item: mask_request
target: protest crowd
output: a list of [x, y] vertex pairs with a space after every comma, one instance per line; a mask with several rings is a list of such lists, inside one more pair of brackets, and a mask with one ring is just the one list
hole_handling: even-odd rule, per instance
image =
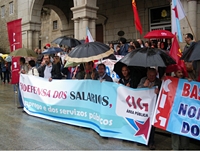
[[[158, 96], [162, 81], [165, 76], [172, 76], [178, 78], [184, 79], [188, 79], [188, 81], [199, 81], [199, 72], [200, 68], [199, 65], [199, 61], [185, 61], [184, 63], [186, 68], [185, 69], [177, 63], [177, 64], [164, 67], [160, 68], [159, 66], [143, 67], [145, 66], [140, 67], [139, 65], [135, 68], [125, 64], [119, 64], [122, 66], [117, 66], [117, 60], [119, 63], [121, 58], [134, 59], [128, 56], [135, 53], [141, 51], [148, 50], [152, 50], [161, 51], [170, 57], [170, 51], [174, 51], [175, 48], [173, 48], [171, 39], [164, 39], [145, 41], [145, 42], [141, 39], [134, 40], [129, 42], [124, 38], [120, 38], [118, 44], [109, 43], [109, 50], [112, 50], [112, 54], [107, 55], [107, 57], [102, 58], [98, 60], [94, 60], [75, 63], [68, 61], [68, 55], [74, 51], [76, 51], [76, 47], [71, 47], [63, 45], [59, 45], [56, 47], [52, 47], [49, 43], [44, 46], [42, 50], [38, 48], [34, 50], [38, 57], [20, 57], [20, 74], [26, 74], [36, 76], [47, 79], [50, 83], [53, 80], [62, 80], [69, 79], [73, 80], [76, 79], [81, 80], [85, 79], [105, 81], [118, 83], [134, 89], [141, 88], [150, 88], [155, 87], [155, 92]], [[11, 76], [11, 61], [8, 56], [6, 59], [1, 59], [1, 67], [0, 74], [4, 84], [10, 83]], [[177, 150], [181, 149], [185, 150], [189, 149], [189, 137], [179, 136], [181, 135], [171, 134], [172, 142], [172, 149]], [[187, 54], [190, 47], [194, 42], [193, 40], [193, 36], [191, 33], [187, 33], [185, 36], [186, 45], [183, 50], [181, 55]], [[156, 149], [156, 145], [154, 141], [155, 127], [152, 126], [148, 145], [149, 149]], [[104, 60], [114, 60], [115, 62], [112, 68], [108, 68], [106, 62], [104, 65]], [[18, 94], [19, 98], [20, 106], [19, 108], [23, 108], [24, 106], [19, 90]], [[59, 50], [59, 52], [51, 51], [53, 49]], [[113, 76], [112, 72], [116, 72], [116, 76]], [[87, 43], [84, 43], [80, 45], [87, 45]], [[116, 58], [120, 56], [120, 60]], [[141, 61], [145, 61], [140, 57]], [[15, 88], [16, 91], [17, 84]]]
[[[107, 144], [115, 144], [106, 138], [120, 139], [130, 141], [131, 145], [140, 146], [153, 150], [157, 149], [167, 142], [160, 140], [158, 134], [170, 136], [170, 144], [166, 144], [173, 150], [191, 150], [194, 140], [200, 141], [200, 83], [200, 41], [197, 41], [199, 31], [197, 18], [198, 14], [199, 1], [195, 0], [191, 1], [176, 0], [160, 1], [139, 1], [139, 13], [135, 0], [123, 1], [76, 0], [72, 1], [30, 0], [30, 2], [14, 1], [9, 2], [5, 1], [1, 2], [2, 34], [8, 33], [8, 37], [2, 39], [3, 52], [8, 48], [6, 41], [9, 40], [9, 54], [0, 54], [0, 75], [3, 91], [8, 91], [5, 86], [13, 86], [13, 95], [15, 104], [13, 112], [17, 110], [20, 115], [26, 116], [25, 120], [30, 117], [25, 114], [45, 119], [57, 122], [77, 126], [80, 142], [84, 144], [84, 149], [91, 149], [90, 146], [99, 144], [104, 147], [99, 149], [107, 149], [105, 144], [101, 142], [95, 137], [96, 141], [89, 138], [90, 143], [85, 143], [79, 127], [87, 128], [96, 132], [100, 137], [105, 138]], [[21, 146], [25, 143], [38, 149], [49, 146], [44, 138], [38, 144], [34, 142], [39, 137], [43, 135], [55, 142], [56, 146], [61, 146], [65, 143], [74, 149], [79, 149], [79, 142], [75, 141], [73, 146], [70, 141], [77, 136], [67, 132], [68, 127], [60, 128], [63, 134], [68, 133], [61, 144], [54, 135], [49, 135], [45, 132], [40, 135], [31, 128], [35, 127], [34, 122], [26, 128], [21, 121], [15, 124], [25, 132], [31, 130], [27, 140], [18, 130], [12, 131], [11, 137], [15, 135], [19, 141], [26, 140], [19, 144], [13, 141], [13, 146]], [[2, 121], [2, 127], [9, 124], [15, 128], [12, 123]], [[54, 131], [57, 127], [52, 126], [52, 130], [47, 128], [47, 132]], [[15, 118], [11, 112], [4, 112], [3, 119], [7, 113]], [[37, 138], [33, 137], [30, 133], [36, 133]], [[7, 22], [7, 29], [4, 29], [4, 22]], [[33, 144], [26, 143], [29, 138]], [[9, 133], [8, 129], [1, 132]], [[142, 15], [142, 25], [139, 19]], [[89, 132], [84, 130], [87, 137]], [[180, 1], [184, 2], [184, 8]], [[184, 17], [185, 20], [179, 23]], [[121, 146], [128, 146], [126, 143]], [[143, 35], [144, 31], [148, 33]]]

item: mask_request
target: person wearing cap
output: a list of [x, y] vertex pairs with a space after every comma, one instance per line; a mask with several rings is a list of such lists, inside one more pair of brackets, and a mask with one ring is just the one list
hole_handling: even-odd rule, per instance
[[175, 76], [174, 77], [178, 78], [182, 78], [180, 79], [184, 78], [183, 70], [180, 66], [176, 65], [174, 69], [174, 72]]
[[45, 45], [47, 49], [50, 48], [50, 44], [48, 43]]
[[49, 48], [50, 48], [50, 44], [48, 43], [46, 44], [45, 45], [43, 48], [45, 50]]

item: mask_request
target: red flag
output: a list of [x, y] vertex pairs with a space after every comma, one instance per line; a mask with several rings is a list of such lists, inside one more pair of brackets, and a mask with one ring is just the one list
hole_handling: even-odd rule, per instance
[[[21, 24], [21, 20], [23, 19], [18, 19], [7, 23], [8, 36], [10, 45], [10, 50], [11, 52], [16, 50], [17, 49], [22, 48], [22, 41]], [[16, 84], [19, 83], [19, 73], [20, 69], [19, 58], [21, 57], [13, 57], [12, 60], [12, 69], [11, 73], [12, 77], [11, 82], [12, 84]]]
[[175, 35], [172, 45], [172, 46], [170, 50], [169, 55], [176, 61], [177, 65], [181, 67], [183, 71], [184, 76], [187, 77], [188, 76], [184, 61], [180, 59], [182, 57], [182, 53], [176, 37]]
[[134, 20], [136, 28], [140, 33], [141, 35], [142, 33], [142, 28], [140, 20], [138, 13], [136, 4], [135, 0], [132, 0], [132, 7], [134, 16]]
[[22, 41], [21, 26], [21, 19], [18, 19], [7, 23], [8, 36], [10, 44], [10, 48], [11, 52], [17, 49], [22, 48]]

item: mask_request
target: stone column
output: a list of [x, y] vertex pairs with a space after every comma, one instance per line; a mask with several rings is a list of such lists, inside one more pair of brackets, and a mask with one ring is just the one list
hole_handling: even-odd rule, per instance
[[[197, 33], [196, 30], [197, 32], [197, 0], [188, 0], [188, 15], [187, 15], [190, 26], [191, 25], [192, 30], [190, 29], [190, 27], [188, 31], [193, 34], [194, 34], [195, 38]], [[194, 33], [192, 33], [192, 31], [193, 30]]]
[[33, 44], [33, 49], [38, 48], [39, 48], [39, 31], [34, 31], [34, 35]]
[[90, 20], [90, 24], [89, 28], [92, 36], [95, 42], [96, 38], [96, 19], [92, 19]]
[[88, 18], [84, 18], [82, 19], [83, 25], [81, 31], [81, 33], [82, 37], [80, 38], [86, 38], [87, 34], [86, 36], [86, 29], [89, 28], [89, 19]]
[[26, 46], [30, 49], [33, 49], [33, 43], [32, 38], [33, 40], [33, 34], [31, 30], [27, 31], [27, 32], [28, 46]]
[[75, 19], [74, 22], [74, 38], [79, 39], [79, 19]]
[[74, 28], [75, 31], [77, 26], [77, 21], [75, 20], [79, 19], [79, 30], [74, 32], [75, 37], [77, 38], [76, 36], [79, 35], [78, 38], [78, 39], [85, 39], [86, 37], [86, 31], [87, 27], [89, 28], [94, 39], [95, 39], [96, 26], [95, 19], [97, 19], [97, 10], [99, 9], [96, 5], [97, 0], [74, 0], [74, 7], [71, 8], [71, 9], [73, 13], [73, 17], [75, 30]]

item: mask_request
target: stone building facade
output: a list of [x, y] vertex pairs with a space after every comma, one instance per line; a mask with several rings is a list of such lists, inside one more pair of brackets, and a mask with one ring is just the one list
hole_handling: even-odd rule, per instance
[[[171, 30], [170, 0], [136, 0], [139, 15], [143, 29], [143, 33], [141, 36], [136, 29], [134, 24], [131, 0], [55, 0], [13, 0], [15, 9], [14, 15], [1, 18], [1, 22], [4, 26], [0, 28], [0, 33], [3, 41], [0, 44], [0, 48], [7, 50], [9, 48], [6, 28], [6, 22], [18, 18], [22, 18], [22, 34], [23, 46], [34, 49], [33, 48], [42, 46], [46, 43], [50, 43], [53, 39], [64, 35], [76, 38], [80, 40], [86, 38], [86, 29], [88, 26], [94, 39], [105, 43], [112, 42], [117, 43], [121, 35], [129, 40], [139, 38], [143, 38], [148, 31], [155, 29], [164, 29]], [[183, 19], [181, 22], [182, 35], [191, 32], [188, 22], [192, 28], [196, 39], [200, 39], [200, 18], [199, 20], [200, 12], [200, 0], [181, 0], [188, 19]], [[9, 5], [9, 1], [5, 0], [0, 0], [0, 6]], [[162, 16], [162, 11], [165, 11], [166, 15]]]
[[[61, 36], [64, 35], [68, 36], [69, 37], [73, 37], [74, 35], [73, 22], [71, 22], [71, 24], [68, 29], [68, 32], [64, 33], [63, 32], [61, 29], [63, 29], [61, 20], [57, 13], [54, 10], [46, 8], [45, 12], [42, 13], [41, 18], [41, 29], [39, 37], [39, 45], [40, 49], [42, 47], [47, 43], [49, 43], [56, 38]], [[55, 46], [57, 45], [53, 44], [51, 45]]]
[[9, 52], [10, 50], [8, 37], [7, 28], [7, 22], [14, 20], [18, 18], [18, 7], [17, 9], [18, 0], [0, 0], [0, 7], [1, 9], [0, 14], [1, 12], [0, 19], [0, 52]]

